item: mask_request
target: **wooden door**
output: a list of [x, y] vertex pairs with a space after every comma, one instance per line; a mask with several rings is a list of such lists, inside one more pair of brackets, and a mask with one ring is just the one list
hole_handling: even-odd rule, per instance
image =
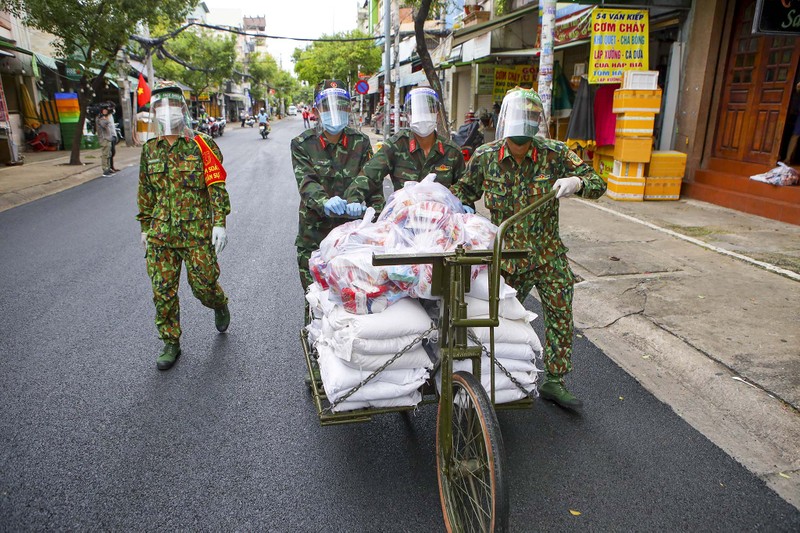
[[714, 151], [716, 157], [769, 165], [774, 165], [777, 160], [784, 126], [793, 89], [793, 82], [800, 57], [800, 38], [789, 36], [756, 36], [751, 33], [756, 0], [746, 0], [738, 3], [738, 9], [735, 17]]

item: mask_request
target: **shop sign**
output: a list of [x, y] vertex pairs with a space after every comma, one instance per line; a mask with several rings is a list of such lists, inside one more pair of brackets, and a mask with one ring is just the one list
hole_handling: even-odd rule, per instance
[[498, 102], [502, 101], [507, 91], [517, 86], [528, 88], [532, 88], [536, 71], [535, 67], [528, 65], [518, 65], [506, 67], [499, 66], [495, 67], [494, 78], [493, 101]]
[[649, 19], [648, 10], [602, 9], [595, 9], [592, 14], [592, 23], [589, 77], [589, 83], [596, 84], [621, 83], [623, 72], [627, 70], [647, 70], [649, 65], [648, 55], [649, 41]]
[[754, 17], [752, 30], [753, 34], [784, 35], [796, 35], [800, 34], [800, 0], [758, 0]]
[[495, 79], [495, 66], [490, 64], [476, 64], [477, 72], [477, 85], [474, 90], [475, 94], [482, 95], [488, 95], [493, 94]]
[[[554, 32], [554, 45], [557, 46], [584, 39], [589, 39], [591, 32], [592, 12], [595, 8], [589, 7], [583, 10], [578, 11], [556, 20]], [[535, 47], [541, 49], [541, 32], [537, 32], [537, 37]]]

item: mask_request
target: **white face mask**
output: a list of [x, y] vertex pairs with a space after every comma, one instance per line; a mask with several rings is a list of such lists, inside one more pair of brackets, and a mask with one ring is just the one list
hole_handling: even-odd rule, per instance
[[422, 137], [426, 137], [430, 135], [435, 131], [436, 127], [436, 120], [427, 120], [413, 121], [410, 126], [411, 131], [416, 134]]

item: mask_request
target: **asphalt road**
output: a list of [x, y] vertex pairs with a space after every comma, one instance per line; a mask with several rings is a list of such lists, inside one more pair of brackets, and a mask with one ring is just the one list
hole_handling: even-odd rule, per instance
[[[320, 428], [303, 382], [304, 369], [298, 337], [302, 322], [302, 299], [293, 246], [298, 199], [288, 151], [290, 138], [300, 132], [303, 119], [291, 117], [274, 125], [271, 137], [261, 140], [256, 129], [231, 128], [219, 142], [224, 153], [233, 210], [228, 220], [229, 245], [221, 255], [222, 283], [231, 300], [232, 324], [228, 333], [220, 336], [213, 327], [213, 312], [199, 305], [182, 279], [183, 355], [173, 370], [160, 374], [154, 364], [160, 346], [153, 323], [154, 311], [135, 217], [137, 173], [133, 168], [0, 214], [3, 325], [0, 356], [0, 530], [229, 530], [357, 532], [442, 530], [434, 456], [435, 408], [425, 406], [415, 416], [385, 415], [366, 424]], [[572, 388], [587, 404], [580, 416], [539, 401], [533, 410], [499, 413], [507, 454], [512, 531], [799, 531], [800, 513], [647, 392], [581, 336], [577, 339]]]

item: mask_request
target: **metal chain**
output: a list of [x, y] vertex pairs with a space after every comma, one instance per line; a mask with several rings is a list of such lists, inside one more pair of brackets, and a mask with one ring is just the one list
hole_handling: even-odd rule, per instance
[[421, 334], [397, 353], [390, 359], [373, 372], [357, 385], [342, 396], [322, 411], [324, 413], [332, 413], [334, 408], [345, 401], [362, 387], [368, 383], [379, 374], [412, 348], [426, 338], [429, 334], [437, 329], [435, 324]]
[[487, 348], [477, 337], [473, 332], [469, 331], [468, 334], [468, 338], [480, 346], [483, 353], [488, 357], [493, 360], [495, 365], [507, 376], [512, 383], [518, 387], [521, 391], [525, 393], [526, 397], [533, 399], [538, 397], [538, 391], [536, 387], [529, 391], [500, 363], [496, 357], [491, 358]]

